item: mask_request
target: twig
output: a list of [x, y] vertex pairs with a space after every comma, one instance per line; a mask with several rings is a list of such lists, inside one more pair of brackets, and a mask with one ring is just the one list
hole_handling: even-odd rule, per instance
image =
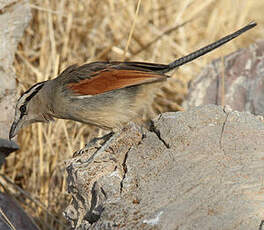
[[123, 57], [123, 60], [127, 59], [126, 58], [126, 54], [128, 50], [129, 45], [131, 41], [132, 36], [135, 28], [136, 21], [138, 14], [141, 2], [141, 0], [138, 0], [138, 2], [136, 10], [136, 14], [131, 28], [128, 39], [125, 49]]
[[147, 44], [136, 51], [131, 53], [133, 54], [131, 55], [135, 56], [147, 49], [153, 44], [157, 42], [159, 40], [165, 35], [168, 35], [174, 31], [184, 26], [188, 23], [194, 20], [196, 18], [191, 18], [193, 19], [190, 19], [186, 21], [179, 25], [177, 25], [165, 31], [160, 35], [158, 36]]
[[7, 223], [12, 230], [16, 230], [16, 229], [9, 219], [5, 214], [1, 208], [0, 207], [0, 212], [3, 218], [2, 218], [5, 223]]

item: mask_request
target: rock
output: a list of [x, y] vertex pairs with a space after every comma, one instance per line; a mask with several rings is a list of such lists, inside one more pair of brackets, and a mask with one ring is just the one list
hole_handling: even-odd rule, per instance
[[5, 158], [11, 153], [14, 151], [18, 150], [19, 148], [17, 144], [15, 142], [0, 138], [0, 169], [2, 165], [5, 161]]
[[[27, 215], [16, 201], [12, 199], [9, 195], [4, 193], [0, 193], [0, 210], [1, 208], [0, 217], [0, 229], [3, 230], [17, 229], [18, 230], [39, 230], [39, 229], [32, 219]], [[10, 227], [10, 224], [8, 224], [8, 221], [12, 224], [14, 228]]]
[[[257, 115], [264, 115], [264, 41], [260, 41], [251, 45], [249, 48], [241, 49], [223, 58], [223, 61], [221, 58], [214, 61], [206, 67], [204, 69], [194, 80], [191, 84], [187, 101], [183, 104], [186, 109], [196, 106], [210, 104], [223, 105], [221, 104], [230, 105], [234, 110], [243, 111], [248, 111]], [[222, 80], [224, 75], [224, 81]]]
[[25, 28], [28, 24], [31, 18], [30, 8], [27, 3], [27, 1], [20, 1], [4, 0], [6, 1], [1, 1], [0, 6], [1, 13], [0, 16], [0, 78], [0, 109], [1, 113], [0, 120], [0, 138], [7, 139], [12, 120], [14, 116], [14, 109], [17, 98], [16, 93], [16, 87], [15, 74], [14, 70], [12, 66], [17, 45], [21, 38], [23, 34]]
[[[7, 140], [9, 131], [14, 114], [15, 103], [17, 99], [16, 92], [15, 72], [12, 66], [17, 45], [23, 34], [25, 28], [28, 24], [31, 18], [30, 7], [27, 5], [28, 1], [23, 1], [5, 0], [0, 2], [0, 46], [0, 110], [1, 114], [0, 119], [0, 168], [6, 158], [11, 152], [15, 151], [19, 148], [15, 142]], [[34, 230], [39, 229], [32, 220], [23, 210], [16, 201], [13, 200], [8, 194], [0, 193], [0, 207], [1, 211], [0, 216], [0, 229], [3, 230], [7, 229]], [[6, 222], [10, 221], [13, 226], [13, 228]]]
[[187, 112], [166, 113], [154, 118], [151, 131], [143, 130], [132, 124], [115, 134], [108, 141], [94, 141], [77, 153], [75, 157], [67, 162], [68, 184], [68, 189], [73, 198], [71, 203], [64, 213], [74, 229], [177, 229], [181, 230], [194, 229], [237, 229], [241, 230], [258, 229], [263, 218], [263, 211], [264, 191], [263, 187], [264, 161], [264, 125], [260, 118], [249, 113], [233, 111], [229, 108], [224, 110], [220, 106], [210, 105], [195, 108]]
[[[114, 134], [106, 143], [103, 139], [99, 139], [89, 144], [83, 149], [76, 153], [77, 156], [68, 162], [67, 172], [68, 176], [67, 180], [68, 186], [68, 191], [74, 196], [71, 204], [64, 213], [67, 219], [71, 221], [72, 227], [87, 226], [91, 222], [97, 221], [103, 211], [102, 206], [109, 196], [119, 198], [122, 187], [122, 181], [126, 171], [125, 164], [127, 153], [133, 146], [141, 141], [142, 135], [139, 129], [134, 124], [130, 124], [130, 126], [126, 127], [122, 132]], [[103, 141], [103, 146], [99, 143]]]

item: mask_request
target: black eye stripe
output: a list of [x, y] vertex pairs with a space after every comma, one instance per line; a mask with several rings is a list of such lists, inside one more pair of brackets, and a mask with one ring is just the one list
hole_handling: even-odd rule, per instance
[[19, 101], [24, 95], [28, 94], [31, 90], [32, 91], [33, 88], [35, 88], [33, 92], [30, 94], [29, 95], [29, 96], [25, 98], [25, 101], [30, 101], [32, 97], [34, 97], [37, 92], [42, 88], [45, 82], [44, 80], [44, 82], [40, 82], [34, 85], [26, 91], [20, 96]]
[[[28, 90], [23, 93], [23, 94], [26, 94], [29, 93], [34, 87], [36, 87], [37, 85], [38, 87], [42, 85], [42, 87], [44, 82], [40, 82], [32, 86], [31, 88], [28, 89]], [[38, 85], [40, 85], [38, 86]], [[37, 89], [37, 88], [36, 88]]]
[[38, 92], [43, 86], [45, 82], [40, 82], [33, 86], [23, 94], [22, 94], [20, 98], [24, 97], [23, 96], [23, 95], [27, 94], [35, 87], [36, 87], [32, 93], [27, 96], [24, 100], [24, 101], [23, 105], [20, 106], [19, 111], [21, 112], [20, 117], [21, 120], [23, 116], [26, 115], [26, 109], [27, 109], [26, 107], [28, 103]]
[[25, 99], [27, 102], [31, 100], [32, 98], [33, 97], [34, 97], [43, 86], [45, 84], [42, 84], [38, 86], [32, 93], [33, 94], [31, 94]]

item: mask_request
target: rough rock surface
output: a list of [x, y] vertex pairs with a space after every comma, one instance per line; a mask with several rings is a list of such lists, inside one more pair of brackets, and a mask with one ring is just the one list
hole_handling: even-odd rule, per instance
[[243, 111], [248, 111], [257, 115], [264, 115], [264, 41], [260, 41], [247, 48], [239, 50], [221, 59], [217, 59], [207, 66], [193, 81], [189, 90], [188, 98], [184, 106], [186, 109], [195, 106], [206, 105], [204, 104], [230, 105], [234, 110]]
[[18, 1], [6, 0], [0, 2], [0, 54], [0, 109], [1, 113], [0, 118], [0, 138], [7, 139], [10, 127], [14, 114], [14, 109], [17, 98], [16, 95], [16, 87], [15, 74], [14, 70], [12, 66], [17, 45], [23, 34], [25, 28], [28, 24], [31, 18], [30, 8], [27, 4], [27, 1]]
[[18, 146], [15, 142], [0, 138], [0, 169], [2, 165], [5, 161], [5, 158], [12, 152], [18, 150], [19, 148]]
[[[32, 219], [28, 216], [15, 200], [12, 199], [9, 195], [4, 193], [0, 193], [0, 209], [1, 207], [0, 217], [1, 221], [0, 222], [0, 229], [3, 230], [17, 229], [18, 230], [39, 230], [39, 229]], [[8, 222], [9, 220], [10, 222], [14, 228], [12, 228]], [[2, 215], [2, 211], [3, 212], [5, 216]]]
[[[5, 1], [0, 1], [0, 168], [6, 157], [12, 152], [18, 149], [18, 147], [15, 142], [8, 140], [8, 135], [11, 123], [14, 116], [14, 109], [17, 98], [16, 93], [16, 88], [15, 73], [12, 66], [17, 45], [23, 34], [25, 28], [28, 24], [31, 18], [30, 8], [27, 4], [27, 1], [3, 0]], [[0, 192], [0, 206], [1, 210], [0, 217], [0, 230], [9, 229], [13, 228], [6, 222], [10, 221], [14, 228], [23, 230], [24, 229], [31, 230], [39, 229], [30, 218], [23, 210], [9, 195]]]
[[263, 217], [264, 188], [263, 184], [264, 166], [264, 126], [262, 117], [257, 117], [249, 113], [233, 111], [228, 107], [224, 109], [219, 106], [210, 105], [195, 108], [187, 112], [167, 113], [161, 115], [154, 119], [151, 131], [143, 130], [131, 124], [122, 131], [113, 135], [108, 141], [95, 141], [76, 153], [74, 159], [67, 161], [68, 183], [68, 189], [73, 198], [71, 203], [64, 213], [75, 229], [162, 229], [170, 230], [217, 229], [222, 230], [229, 229], [236, 230], [260, 229], [260, 225]]

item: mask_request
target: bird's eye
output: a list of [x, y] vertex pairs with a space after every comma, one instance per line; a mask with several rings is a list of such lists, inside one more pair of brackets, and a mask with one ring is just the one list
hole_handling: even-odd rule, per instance
[[20, 112], [23, 114], [27, 113], [26, 112], [26, 106], [24, 105], [23, 104], [20, 108]]

